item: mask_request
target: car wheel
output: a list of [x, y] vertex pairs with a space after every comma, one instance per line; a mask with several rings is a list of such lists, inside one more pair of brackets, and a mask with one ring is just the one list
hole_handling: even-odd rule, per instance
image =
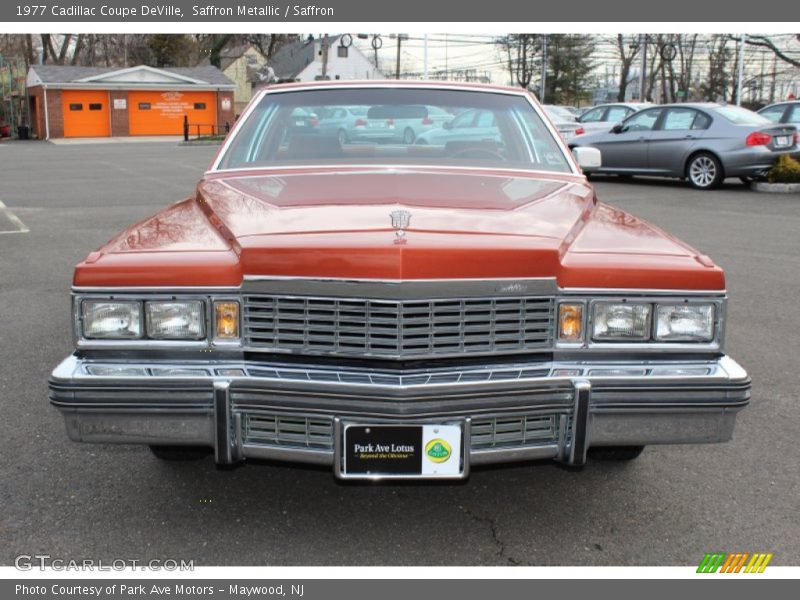
[[349, 142], [348, 137], [346, 131], [342, 129], [340, 129], [337, 135], [340, 146], [343, 146]]
[[414, 131], [410, 128], [406, 128], [403, 137], [403, 141], [406, 145], [410, 145], [414, 143], [416, 137]]
[[723, 170], [719, 161], [714, 155], [707, 153], [699, 153], [691, 158], [688, 163], [686, 173], [689, 182], [692, 187], [703, 190], [713, 189], [719, 186], [724, 178]]
[[181, 446], [159, 445], [150, 445], [151, 452], [159, 459], [169, 461], [185, 461], [198, 460], [204, 458], [212, 453], [211, 449], [207, 447], [197, 446]]
[[602, 460], [615, 461], [627, 461], [635, 459], [643, 452], [645, 446], [608, 446], [606, 447], [598, 447], [590, 448], [588, 453], [591, 458]]

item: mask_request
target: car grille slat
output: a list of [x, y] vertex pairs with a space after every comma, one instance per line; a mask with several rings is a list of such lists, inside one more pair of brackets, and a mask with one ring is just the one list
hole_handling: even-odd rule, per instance
[[474, 299], [388, 300], [246, 295], [244, 299], [244, 334], [246, 348], [254, 350], [390, 358], [408, 358], [495, 352], [507, 353], [548, 350], [552, 347], [554, 303], [553, 297], [483, 298]]

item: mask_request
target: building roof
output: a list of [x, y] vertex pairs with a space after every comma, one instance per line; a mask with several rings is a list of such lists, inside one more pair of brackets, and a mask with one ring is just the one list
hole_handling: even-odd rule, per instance
[[[276, 78], [283, 80], [294, 79], [315, 59], [316, 39], [306, 39], [293, 42], [284, 46], [271, 57], [268, 64], [272, 69]], [[327, 42], [331, 48], [333, 47], [340, 36], [327, 36]]]
[[[241, 44], [235, 46], [223, 48], [219, 53], [220, 59], [220, 66], [223, 71], [238, 59], [246, 54], [249, 50], [253, 50], [263, 57], [263, 54], [252, 44]], [[266, 61], [266, 57], [262, 60]]]
[[157, 68], [144, 65], [126, 68], [112, 67], [93, 67], [58, 65], [32, 65], [29, 72], [28, 86], [42, 84], [54, 87], [64, 86], [69, 87], [86, 84], [92, 87], [103, 87], [104, 85], [114, 87], [133, 87], [162, 84], [172, 84], [184, 87], [202, 87], [231, 88], [235, 84], [216, 67], [209, 65], [193, 67], [177, 67]]

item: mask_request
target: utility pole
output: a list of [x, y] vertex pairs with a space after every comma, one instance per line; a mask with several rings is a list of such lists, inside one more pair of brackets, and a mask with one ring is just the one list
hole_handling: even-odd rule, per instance
[[737, 80], [736, 101], [737, 106], [741, 106], [744, 63], [744, 53], [746, 34], [742, 33], [740, 39], [739, 45], [738, 76]]
[[400, 78], [401, 53], [401, 48], [402, 34], [398, 33], [396, 39], [397, 44], [396, 65], [396, 69], [395, 78], [399, 80]]
[[322, 61], [322, 80], [327, 80], [328, 55], [328, 34], [323, 34], [321, 43]]
[[423, 79], [426, 80], [428, 79], [428, 35], [427, 32], [424, 36], [424, 60]]
[[640, 39], [642, 58], [640, 73], [640, 93], [639, 102], [646, 102], [646, 80], [647, 58], [647, 34], [640, 34]]
[[547, 64], [547, 46], [548, 38], [547, 34], [543, 34], [542, 50], [541, 69], [539, 101], [543, 104], [545, 103], [546, 82]]
[[772, 68], [770, 89], [769, 98], [769, 104], [772, 104], [774, 101], [776, 89], [777, 75], [777, 55], [773, 55], [773, 64]]

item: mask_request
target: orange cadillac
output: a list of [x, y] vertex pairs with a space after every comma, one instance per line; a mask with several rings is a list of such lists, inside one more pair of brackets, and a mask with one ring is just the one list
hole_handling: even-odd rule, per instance
[[198, 185], [194, 195], [129, 228], [76, 266], [73, 291], [75, 351], [53, 371], [49, 401], [64, 414], [69, 438], [84, 442], [148, 444], [158, 458], [177, 459], [213, 454], [218, 465], [232, 465], [251, 458], [324, 464], [340, 478], [466, 478], [471, 466], [543, 458], [581, 466], [589, 456], [631, 459], [649, 444], [725, 442], [731, 438], [737, 414], [750, 400], [748, 373], [723, 352], [726, 299], [724, 272], [705, 255], [646, 222], [598, 201], [582, 172], [601, 165], [597, 149], [569, 150], [534, 99], [521, 89], [473, 85], [393, 81], [280, 85], [266, 89], [254, 98]]

